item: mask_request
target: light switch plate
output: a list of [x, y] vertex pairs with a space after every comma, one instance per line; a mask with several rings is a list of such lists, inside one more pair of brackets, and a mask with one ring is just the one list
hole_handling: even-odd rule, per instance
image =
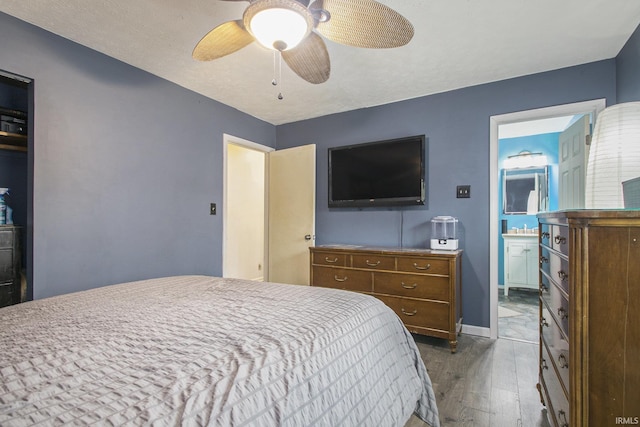
[[216, 203], [210, 203], [210, 215], [216, 215], [216, 209], [217, 211], [216, 204]]
[[458, 187], [457, 185], [456, 197], [459, 198], [470, 198], [470, 185], [459, 185]]

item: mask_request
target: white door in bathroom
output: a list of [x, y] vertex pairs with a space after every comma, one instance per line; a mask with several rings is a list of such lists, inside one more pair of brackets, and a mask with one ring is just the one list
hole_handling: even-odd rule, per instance
[[588, 141], [588, 136], [590, 135], [589, 124], [589, 115], [584, 115], [563, 132], [559, 136], [558, 156], [559, 158], [559, 178], [558, 205], [559, 209], [575, 209], [584, 208], [585, 204], [585, 191], [586, 169], [589, 148]]

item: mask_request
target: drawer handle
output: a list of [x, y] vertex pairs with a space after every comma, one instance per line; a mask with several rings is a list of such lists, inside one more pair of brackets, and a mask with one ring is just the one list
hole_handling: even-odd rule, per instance
[[559, 366], [562, 368], [568, 368], [569, 366], [569, 364], [564, 354], [561, 354], [558, 358]]
[[417, 314], [417, 310], [415, 308], [412, 312], [408, 312], [403, 308], [401, 308], [401, 312], [406, 315], [409, 316], [413, 316]]
[[548, 327], [549, 325], [545, 318], [543, 317], [541, 317], [540, 324], [543, 327]]
[[562, 271], [558, 271], [558, 277], [559, 277], [561, 281], [566, 281], [568, 279], [569, 275], [565, 272], [561, 270]]
[[336, 257], [332, 260], [327, 257], [325, 257], [325, 262], [330, 263], [336, 263], [338, 261], [338, 257]]
[[541, 265], [547, 263], [549, 263], [549, 259], [543, 256], [541, 256], [539, 261]]
[[546, 231], [541, 233], [541, 238], [544, 239], [549, 239], [550, 237], [550, 233]]
[[554, 238], [555, 243], [558, 244], [565, 244], [566, 242], [566, 238], [560, 235], [556, 235]]
[[342, 278], [340, 278], [336, 275], [334, 275], [334, 279], [339, 282], [345, 282], [348, 278], [349, 277], [345, 276]]
[[561, 320], [567, 319], [568, 318], [568, 314], [566, 310], [562, 307], [558, 308], [557, 312], [560, 317]]
[[543, 369], [547, 369], [547, 370], [549, 369], [547, 364], [546, 359], [542, 358], [541, 361], [541, 368]]
[[368, 260], [366, 260], [365, 263], [369, 266], [374, 267], [379, 265], [380, 264], [380, 260], [376, 261], [377, 262], [372, 262]]
[[569, 423], [567, 421], [566, 414], [564, 410], [559, 410], [558, 413], [558, 420], [560, 424], [561, 427], [569, 427]]
[[413, 263], [413, 266], [418, 270], [429, 270], [431, 268], [431, 264], [427, 264], [427, 265], [423, 267], [418, 265], [417, 263]]
[[401, 286], [406, 289], [415, 289], [417, 287], [417, 283], [411, 284], [413, 285], [408, 285], [403, 282], [401, 282]]

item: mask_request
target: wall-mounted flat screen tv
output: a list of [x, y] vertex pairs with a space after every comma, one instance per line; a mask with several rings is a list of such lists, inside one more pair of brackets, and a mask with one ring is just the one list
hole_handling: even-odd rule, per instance
[[425, 135], [421, 135], [347, 146], [328, 148], [328, 179], [328, 207], [356, 207], [410, 205], [423, 205], [425, 201]]

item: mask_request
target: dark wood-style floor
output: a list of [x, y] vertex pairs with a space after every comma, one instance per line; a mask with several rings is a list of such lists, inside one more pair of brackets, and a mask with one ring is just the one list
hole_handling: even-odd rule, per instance
[[[538, 371], [538, 344], [504, 339], [493, 340], [469, 335], [458, 336], [458, 353], [450, 354], [448, 341], [414, 335], [417, 344], [434, 386], [442, 427], [457, 427], [461, 426], [478, 427], [549, 427], [544, 407], [541, 403], [536, 387]], [[421, 427], [428, 426], [414, 415], [407, 423], [405, 427]]]

